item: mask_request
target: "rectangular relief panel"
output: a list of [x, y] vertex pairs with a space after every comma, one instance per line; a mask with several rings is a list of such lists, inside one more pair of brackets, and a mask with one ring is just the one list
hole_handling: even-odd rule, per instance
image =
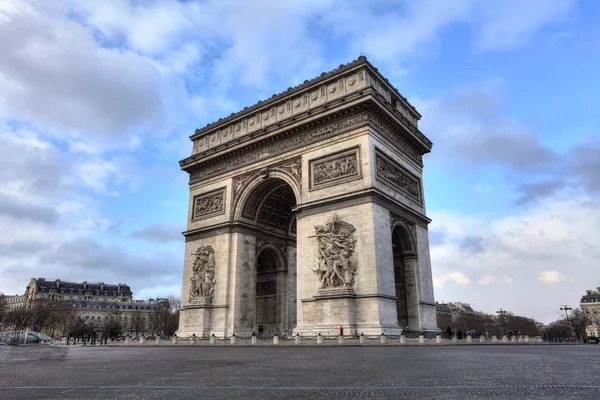
[[360, 146], [356, 146], [342, 151], [309, 161], [310, 180], [309, 189], [310, 191], [354, 180], [361, 179], [362, 175], [360, 157]]
[[375, 155], [376, 169], [376, 179], [397, 190], [402, 194], [422, 205], [422, 200], [420, 179], [403, 167], [384, 155], [376, 149]]
[[206, 193], [194, 196], [193, 203], [192, 221], [195, 221], [211, 217], [225, 213], [225, 187]]

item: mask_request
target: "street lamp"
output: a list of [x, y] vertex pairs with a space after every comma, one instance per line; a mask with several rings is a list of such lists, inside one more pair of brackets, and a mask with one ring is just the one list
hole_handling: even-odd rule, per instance
[[[503, 309], [500, 309], [495, 312], [500, 316], [502, 322], [501, 323], [503, 327], [505, 324], [504, 318], [507, 311]], [[504, 329], [502, 333], [504, 334]]]
[[566, 319], [568, 320], [568, 311], [573, 309], [567, 305], [564, 305], [560, 307], [560, 310], [565, 312]]

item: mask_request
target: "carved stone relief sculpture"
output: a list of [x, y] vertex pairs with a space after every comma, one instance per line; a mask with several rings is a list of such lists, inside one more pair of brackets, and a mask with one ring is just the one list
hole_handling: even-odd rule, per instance
[[215, 252], [211, 245], [205, 246], [201, 245], [196, 252], [191, 254], [196, 257], [192, 267], [192, 272], [189, 299], [191, 301], [203, 299], [212, 299], [214, 294], [214, 288], [216, 283], [215, 274], [215, 261], [214, 254]]
[[389, 161], [379, 154], [376, 154], [376, 167], [377, 177], [406, 193], [407, 193], [419, 200], [421, 200], [420, 191], [420, 184], [418, 180], [410, 175], [408, 172], [403, 171], [403, 168], [396, 164]]
[[320, 289], [325, 289], [341, 287], [352, 287], [357, 268], [357, 262], [354, 256], [356, 238], [354, 236], [355, 229], [353, 225], [340, 220], [336, 213], [325, 225], [315, 225], [316, 236], [318, 244], [317, 268], [312, 271], [317, 274], [320, 284]]
[[311, 180], [311, 188], [314, 189], [340, 183], [359, 178], [361, 177], [360, 171], [358, 147], [352, 149], [316, 160], [310, 160]]
[[223, 213], [224, 213], [225, 197], [225, 189], [219, 189], [221, 190], [197, 196], [194, 198], [193, 209], [193, 220], [205, 218]]

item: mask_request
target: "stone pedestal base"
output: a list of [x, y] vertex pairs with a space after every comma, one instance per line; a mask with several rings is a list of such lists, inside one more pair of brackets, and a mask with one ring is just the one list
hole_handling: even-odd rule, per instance
[[194, 300], [190, 305], [186, 306], [180, 311], [179, 328], [176, 332], [176, 336], [185, 338], [194, 334], [199, 338], [207, 338], [214, 334], [220, 337], [226, 337], [228, 332], [225, 329], [215, 326], [214, 320], [225, 314], [226, 307], [216, 307], [212, 305], [212, 299], [208, 298]]
[[387, 325], [369, 322], [382, 320], [376, 316], [386, 312], [386, 307], [395, 307], [395, 303], [386, 298], [381, 299], [377, 296], [357, 296], [351, 287], [339, 287], [341, 288], [320, 289], [312, 299], [302, 300], [304, 310], [310, 310], [310, 315], [305, 319], [313, 323], [294, 328], [293, 334], [299, 334], [305, 336], [310, 336], [320, 333], [326, 336], [337, 336], [341, 325], [344, 329], [344, 333], [349, 336], [354, 336], [362, 334], [369, 336], [380, 335], [384, 334], [394, 336], [402, 334], [402, 329], [397, 325]]

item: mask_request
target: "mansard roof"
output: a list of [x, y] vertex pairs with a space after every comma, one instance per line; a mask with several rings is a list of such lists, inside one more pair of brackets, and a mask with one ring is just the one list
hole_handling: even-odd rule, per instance
[[60, 279], [54, 280], [47, 280], [43, 278], [32, 279], [31, 284], [35, 285], [36, 291], [44, 293], [51, 292], [49, 291], [60, 293], [70, 292], [72, 290], [82, 294], [86, 292], [100, 292], [99, 295], [110, 296], [131, 296], [132, 292], [129, 286], [125, 284], [105, 284], [101, 282], [95, 283], [89, 283], [85, 281], [80, 283], [76, 282], [61, 281]]

